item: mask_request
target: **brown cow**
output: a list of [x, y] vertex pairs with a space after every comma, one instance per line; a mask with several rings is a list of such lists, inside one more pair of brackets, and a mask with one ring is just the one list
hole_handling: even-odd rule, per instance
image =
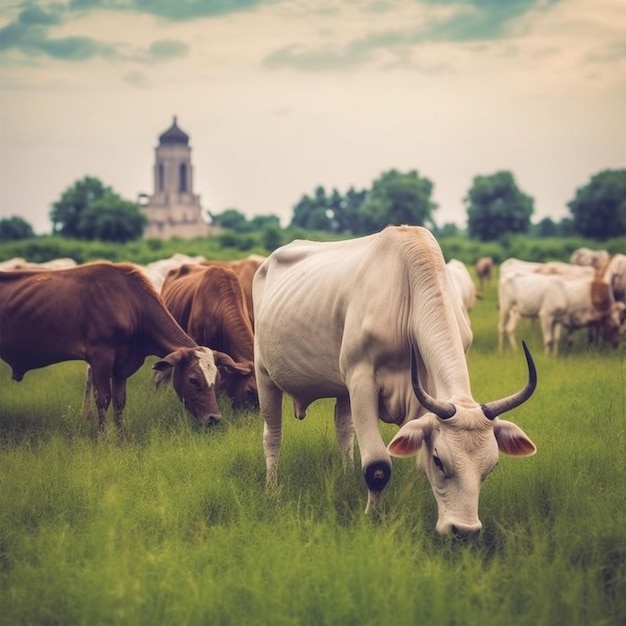
[[493, 259], [490, 257], [481, 257], [476, 261], [475, 265], [475, 269], [476, 273], [481, 289], [484, 289], [485, 286], [490, 284], [493, 270]]
[[194, 264], [185, 264], [169, 273], [160, 292], [166, 306], [183, 329], [199, 344], [228, 354], [242, 366], [237, 372], [226, 374], [222, 377], [223, 387], [237, 409], [248, 406], [259, 407], [254, 366], [254, 336], [242, 288], [236, 273], [230, 268], [218, 265], [206, 266]]
[[20, 382], [29, 370], [69, 360], [85, 360], [92, 376], [100, 429], [104, 429], [106, 413], [112, 401], [116, 425], [120, 425], [125, 404], [127, 379], [138, 370], [148, 355], [162, 357], [153, 367], [156, 386], [173, 381], [174, 390], [199, 424], [207, 425], [218, 422], [221, 417], [215, 391], [220, 382], [219, 366], [230, 369], [238, 367], [228, 355], [215, 352], [200, 346], [183, 331], [166, 308], [157, 293], [138, 269], [130, 264], [99, 262], [61, 270], [31, 269], [0, 272], [0, 357], [11, 366], [13, 379]]
[[252, 326], [254, 327], [254, 318], [252, 294], [252, 282], [256, 272], [266, 258], [259, 255], [251, 255], [244, 259], [240, 259], [227, 261], [209, 260], [199, 262], [204, 266], [216, 266], [227, 267], [233, 270], [236, 274], [242, 287], [246, 303]]

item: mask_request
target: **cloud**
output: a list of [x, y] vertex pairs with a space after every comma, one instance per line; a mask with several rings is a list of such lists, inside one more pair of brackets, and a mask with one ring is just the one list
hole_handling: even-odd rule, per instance
[[55, 38], [50, 35], [50, 29], [63, 24], [66, 13], [63, 6], [55, 4], [46, 9], [36, 6], [31, 6], [21, 11], [15, 20], [0, 29], [0, 49], [4, 52], [13, 50], [27, 57], [31, 57], [44, 55], [52, 58], [70, 61], [83, 61], [98, 57], [112, 58], [116, 56], [114, 47], [88, 37], [79, 36]]
[[100, 9], [114, 11], [126, 11], [153, 15], [169, 21], [185, 21], [205, 17], [211, 17], [249, 10], [261, 5], [273, 3], [278, 0], [71, 0], [69, 7], [73, 10], [89, 10]]
[[424, 0], [430, 5], [457, 5], [463, 8], [447, 19], [433, 23], [425, 34], [425, 38], [430, 41], [467, 42], [489, 40], [506, 36], [511, 25], [515, 20], [529, 13], [544, 10], [553, 5], [557, 4], [560, 0], [466, 0], [462, 3], [451, 0]]
[[61, 23], [61, 12], [59, 6], [53, 6], [48, 10], [35, 6], [22, 10], [18, 18], [18, 22], [25, 25], [53, 25]]
[[69, 7], [57, 3], [45, 8], [33, 5], [21, 11], [15, 19], [0, 29], [0, 51], [5, 52], [14, 51], [13, 62], [17, 59], [27, 62], [36, 57], [44, 56], [57, 60], [71, 62], [80, 62], [98, 58], [109, 60], [127, 60], [152, 63], [156, 63], [184, 56], [188, 53], [188, 46], [182, 42], [171, 40], [161, 40], [153, 42], [148, 49], [127, 53], [125, 44], [117, 44], [107, 43], [88, 36], [76, 36], [54, 37], [53, 28], [62, 26], [86, 11], [101, 8], [123, 9], [130, 3], [105, 0], [75, 0]]
[[309, 50], [296, 44], [286, 46], [275, 51], [266, 57], [263, 61], [263, 65], [272, 69], [287, 67], [295, 67], [299, 69], [311, 71], [321, 71], [329, 69], [355, 68], [366, 64], [373, 60], [377, 53], [385, 52], [394, 56], [404, 56], [404, 52], [419, 38], [413, 33], [404, 31], [388, 31], [372, 34], [353, 40], [343, 47], [331, 47], [324, 45]]
[[162, 61], [174, 58], [186, 56], [190, 48], [183, 42], [172, 40], [161, 40], [153, 43], [149, 47], [148, 52], [150, 59], [154, 61]]
[[626, 59], [626, 40], [608, 45], [602, 51], [587, 55], [587, 60], [593, 63], [600, 63], [600, 64], [617, 62]]
[[70, 37], [54, 38], [49, 36], [48, 28], [61, 23], [61, 15], [57, 12], [47, 12], [38, 8], [32, 8], [21, 12], [15, 21], [0, 29], [0, 50], [4, 52], [14, 50], [28, 57], [45, 55], [52, 58], [70, 61], [82, 61], [91, 59], [98, 56], [107, 58], [111, 58], [116, 56], [114, 47], [97, 41], [88, 37]]
[[[542, 11], [561, 0], [421, 0], [424, 6], [432, 8], [450, 8], [444, 12], [435, 12], [422, 23], [414, 27], [406, 27], [371, 33], [363, 37], [354, 39], [343, 46], [332, 46], [324, 39], [309, 47], [293, 44], [281, 47], [265, 57], [262, 64], [271, 69], [293, 68], [309, 71], [321, 71], [329, 69], [354, 68], [370, 63], [379, 55], [401, 58], [405, 63], [410, 63], [411, 52], [418, 44], [437, 43], [458, 43], [481, 42], [497, 39], [506, 39], [517, 19], [537, 11]], [[380, 1], [363, 8], [370, 12], [389, 12], [395, 3]]]

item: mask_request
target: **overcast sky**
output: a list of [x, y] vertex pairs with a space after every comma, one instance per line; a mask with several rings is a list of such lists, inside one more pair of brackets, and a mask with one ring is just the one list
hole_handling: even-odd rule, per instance
[[86, 175], [95, 176], [127, 199], [136, 200], [138, 192], [153, 192], [152, 170], [158, 135], [169, 127], [174, 115], [191, 140], [195, 192], [200, 194], [203, 208], [216, 212], [235, 207], [247, 216], [277, 214], [286, 226], [299, 199], [321, 185], [328, 191], [368, 188], [386, 170], [415, 171], [434, 182], [435, 222], [465, 225], [466, 211], [463, 200], [475, 177], [510, 169], [521, 190], [535, 199], [534, 222], [548, 216], [558, 220], [570, 214], [566, 204], [597, 171], [626, 167], [626, 13], [624, 0], [93, 0], [24, 1], [0, 0], [0, 216], [21, 215], [40, 233], [50, 232], [50, 206], [68, 187]]

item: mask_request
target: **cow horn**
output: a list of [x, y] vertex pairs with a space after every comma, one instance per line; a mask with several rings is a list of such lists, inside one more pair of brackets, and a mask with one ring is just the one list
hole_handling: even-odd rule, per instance
[[418, 370], [418, 361], [416, 352], [414, 346], [411, 346], [411, 376], [414, 393], [421, 404], [429, 411], [433, 413], [442, 419], [449, 419], [455, 414], [456, 408], [453, 404], [446, 402], [442, 402], [437, 400], [428, 394], [419, 381]]
[[526, 386], [518, 392], [505, 398], [484, 404], [481, 407], [486, 417], [491, 420], [495, 419], [499, 415], [515, 408], [528, 400], [535, 390], [537, 385], [537, 371], [532, 356], [528, 347], [523, 340], [522, 343], [528, 367], [529, 378]]

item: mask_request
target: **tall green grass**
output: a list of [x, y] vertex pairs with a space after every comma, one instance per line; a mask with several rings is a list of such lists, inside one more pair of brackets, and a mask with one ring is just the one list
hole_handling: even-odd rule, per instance
[[[0, 363], [0, 624], [81, 624], [342, 625], [529, 625], [615, 626], [626, 622], [626, 349], [588, 348], [582, 336], [570, 352], [556, 359], [543, 356], [538, 330], [529, 324], [517, 335], [528, 339], [537, 360], [539, 385], [534, 398], [505, 417], [518, 423], [537, 444], [538, 455], [524, 459], [503, 458], [482, 489], [480, 509], [484, 532], [476, 543], [461, 543], [435, 535], [436, 508], [430, 487], [411, 459], [394, 461], [394, 472], [377, 513], [365, 518], [366, 488], [358, 470], [344, 474], [337, 454], [330, 401], [316, 402], [303, 422], [295, 420], [286, 401], [284, 442], [279, 469], [281, 489], [272, 496], [265, 493], [261, 418], [255, 413], [236, 415], [223, 403], [224, 420], [217, 428], [199, 429], [184, 412], [171, 389], [153, 392], [147, 366], [130, 379], [124, 431], [109, 429], [104, 437], [80, 415], [84, 364], [67, 363], [28, 373], [22, 383], [11, 382], [9, 368]], [[472, 313], [475, 340], [469, 358], [473, 392], [479, 402], [514, 392], [525, 383], [526, 371], [522, 355], [495, 351], [496, 313], [493, 287]], [[387, 442], [396, 428], [380, 425]]]

